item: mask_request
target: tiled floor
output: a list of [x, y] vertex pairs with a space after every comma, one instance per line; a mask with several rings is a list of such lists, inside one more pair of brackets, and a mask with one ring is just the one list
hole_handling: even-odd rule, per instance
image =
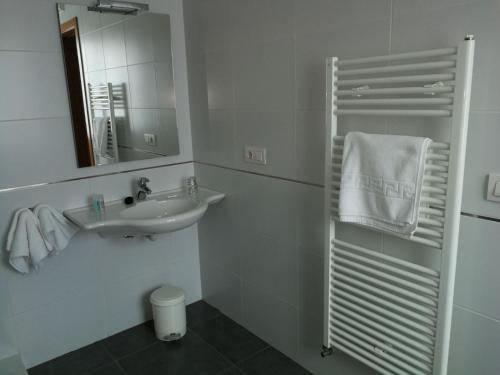
[[181, 341], [168, 343], [157, 340], [154, 334], [152, 322], [139, 325], [98, 342], [32, 368], [28, 371], [30, 375], [213, 375], [301, 375], [310, 373], [288, 358], [205, 302], [201, 301], [187, 306], [188, 333]]

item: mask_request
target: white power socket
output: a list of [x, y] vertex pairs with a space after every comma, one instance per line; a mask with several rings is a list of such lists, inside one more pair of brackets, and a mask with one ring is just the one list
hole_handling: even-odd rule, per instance
[[500, 202], [500, 175], [491, 173], [488, 176], [488, 180], [487, 195], [486, 200], [491, 201]]
[[144, 140], [145, 144], [149, 145], [150, 146], [156, 146], [157, 144], [157, 139], [155, 134], [144, 133]]
[[244, 149], [244, 158], [245, 162], [266, 165], [267, 163], [267, 150], [264, 148], [252, 146], [245, 146]]

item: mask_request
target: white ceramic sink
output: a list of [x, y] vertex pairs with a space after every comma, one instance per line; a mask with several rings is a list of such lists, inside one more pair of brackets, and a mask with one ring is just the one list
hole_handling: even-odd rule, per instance
[[97, 215], [91, 207], [87, 207], [64, 211], [65, 216], [80, 227], [84, 229], [98, 232], [102, 236], [152, 236], [182, 229], [195, 223], [203, 216], [210, 204], [216, 203], [224, 198], [224, 194], [213, 191], [200, 187], [196, 199], [179, 190], [154, 194], [147, 200], [128, 206], [121, 201], [107, 202], [104, 215]]

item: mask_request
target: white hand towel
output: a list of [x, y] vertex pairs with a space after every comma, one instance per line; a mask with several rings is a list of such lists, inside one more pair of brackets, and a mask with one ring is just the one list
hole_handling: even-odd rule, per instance
[[30, 273], [30, 263], [36, 269], [53, 248], [44, 238], [40, 230], [38, 220], [31, 210], [25, 208], [19, 210], [15, 213], [8, 233], [6, 250], [10, 252], [9, 261], [13, 268], [22, 273]]
[[403, 136], [366, 134], [359, 132], [351, 132], [346, 135], [344, 144], [339, 206], [340, 221], [360, 224], [372, 227], [376, 229], [398, 233], [409, 237], [416, 229], [427, 149], [432, 140], [427, 138]]
[[101, 156], [105, 156], [108, 151], [107, 139], [108, 135], [108, 125], [109, 117], [96, 117], [93, 119], [94, 135], [94, 150]]
[[48, 205], [40, 204], [35, 207], [34, 212], [40, 223], [40, 228], [44, 237], [53, 247], [58, 253], [66, 247], [73, 236], [79, 229], [68, 220], [60, 213]]

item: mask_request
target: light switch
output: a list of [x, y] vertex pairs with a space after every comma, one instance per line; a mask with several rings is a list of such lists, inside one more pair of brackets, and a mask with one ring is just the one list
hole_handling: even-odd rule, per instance
[[144, 140], [145, 144], [149, 145], [150, 146], [155, 146], [157, 145], [157, 141], [156, 136], [155, 134], [144, 133]]
[[488, 180], [487, 195], [486, 199], [490, 201], [500, 202], [500, 174], [496, 174], [490, 173], [488, 176]]

